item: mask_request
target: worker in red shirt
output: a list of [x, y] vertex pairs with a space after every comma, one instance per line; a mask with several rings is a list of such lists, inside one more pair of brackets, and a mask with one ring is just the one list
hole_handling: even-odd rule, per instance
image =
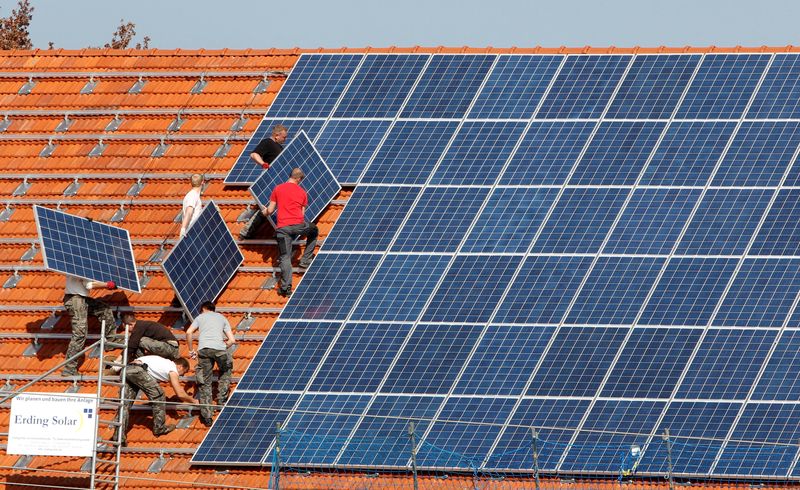
[[279, 264], [281, 271], [281, 278], [278, 294], [288, 298], [292, 292], [292, 272], [291, 261], [293, 241], [301, 236], [306, 236], [306, 247], [299, 264], [300, 268], [307, 268], [313, 260], [318, 234], [318, 229], [316, 225], [305, 220], [304, 213], [308, 204], [308, 195], [300, 185], [305, 176], [301, 168], [294, 168], [288, 181], [277, 186], [273, 189], [268, 207], [264, 210], [264, 216], [270, 216], [277, 210], [276, 238], [280, 253]]

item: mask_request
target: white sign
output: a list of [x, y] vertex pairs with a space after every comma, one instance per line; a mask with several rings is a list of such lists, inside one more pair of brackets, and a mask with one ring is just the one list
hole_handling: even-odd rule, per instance
[[7, 454], [32, 455], [91, 456], [95, 448], [96, 396], [83, 394], [29, 393], [23, 393], [12, 399], [7, 450]]

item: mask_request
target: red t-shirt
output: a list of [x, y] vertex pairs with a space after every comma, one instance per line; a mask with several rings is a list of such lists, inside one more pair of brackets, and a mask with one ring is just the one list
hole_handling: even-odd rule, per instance
[[292, 182], [286, 182], [275, 187], [270, 197], [270, 201], [277, 203], [277, 212], [278, 216], [277, 227], [280, 228], [287, 226], [298, 224], [302, 224], [304, 220], [303, 208], [308, 206], [308, 200], [306, 192], [298, 185]]

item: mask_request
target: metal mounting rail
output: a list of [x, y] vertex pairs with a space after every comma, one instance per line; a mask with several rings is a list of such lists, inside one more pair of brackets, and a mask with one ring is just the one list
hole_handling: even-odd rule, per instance
[[[122, 204], [126, 206], [147, 205], [152, 206], [159, 205], [180, 206], [182, 203], [182, 199], [145, 199], [137, 198], [133, 199], [129, 198], [111, 199], [71, 199], [67, 198], [53, 199], [24, 199], [20, 198], [4, 199], [0, 200], [0, 204], [11, 205], [60, 205], [65, 206], [69, 205], [90, 206], [118, 206]], [[223, 199], [213, 198], [218, 205], [253, 205], [253, 198], [245, 199]], [[342, 205], [346, 204], [347, 200], [333, 200], [330, 205]]]
[[240, 107], [236, 107], [212, 109], [203, 109], [183, 108], [175, 107], [177, 108], [157, 109], [123, 109], [101, 108], [56, 110], [52, 109], [36, 110], [11, 109], [7, 110], [0, 110], [0, 114], [11, 117], [16, 116], [33, 116], [37, 117], [46, 116], [99, 116], [104, 115], [135, 116], [139, 115], [146, 116], [151, 116], [164, 115], [173, 116], [179, 112], [183, 115], [262, 115], [266, 113], [267, 108], [243, 109]]
[[160, 142], [163, 138], [164, 142], [180, 142], [213, 141], [223, 140], [228, 141], [249, 141], [250, 135], [231, 135], [230, 131], [222, 131], [216, 134], [189, 134], [169, 133], [165, 135], [161, 132], [154, 132], [150, 134], [139, 134], [95, 133], [73, 134], [47, 133], [30, 134], [14, 133], [0, 135], [0, 141], [47, 141], [55, 143], [63, 141], [87, 141], [102, 140], [106, 142], [113, 141], [151, 141]]
[[[35, 311], [58, 312], [65, 311], [64, 305], [32, 305], [28, 304], [18, 305], [12, 305], [2, 304], [0, 307], [0, 312], [28, 312]], [[182, 308], [159, 305], [122, 306], [110, 305], [116, 310], [123, 312], [131, 311], [140, 312], [156, 312], [181, 313], [184, 311]], [[283, 308], [267, 307], [225, 307], [219, 306], [216, 310], [221, 313], [279, 314]]]
[[165, 71], [40, 71], [26, 71], [20, 70], [11, 72], [5, 71], [0, 72], [0, 78], [29, 79], [27, 78], [40, 79], [50, 78], [54, 79], [67, 78], [140, 78], [197, 78], [201, 76], [208, 78], [226, 78], [249, 77], [255, 78], [272, 77], [287, 77], [290, 71], [278, 70], [256, 71], [180, 71], [173, 70]]
[[[0, 340], [44, 340], [48, 339], [53, 340], [69, 340], [71, 337], [71, 333], [62, 333], [42, 332], [38, 333], [26, 332], [0, 332]], [[266, 335], [253, 334], [249, 334], [245, 332], [240, 332], [235, 335], [238, 341], [250, 342], [251, 341], [263, 341]], [[13, 376], [26, 376], [9, 374], [3, 375], [0, 374], [0, 380], [7, 379], [11, 376], [11, 379], [17, 379]], [[86, 339], [93, 340], [99, 340], [99, 334], [88, 334]]]
[[[156, 180], [171, 180], [188, 179], [193, 173], [189, 172], [181, 173], [160, 173], [149, 171], [143, 174], [142, 172], [134, 173], [73, 173], [69, 174], [65, 173], [0, 173], [0, 180], [17, 180], [21, 179], [36, 180], [42, 180], [65, 179], [72, 180], [77, 179], [81, 180], [96, 179], [123, 180], [141, 180], [145, 182]], [[226, 174], [214, 173], [203, 174], [206, 181], [213, 180], [221, 180], [225, 178]]]
[[[177, 243], [179, 239], [150, 238], [152, 239], [131, 239], [131, 244], [140, 246], [155, 245], [173, 245]], [[0, 238], [0, 245], [24, 245], [39, 244], [38, 236], [28, 238]], [[239, 246], [276, 246], [278, 242], [274, 239], [248, 239], [246, 240], [235, 240]], [[292, 243], [298, 245], [303, 245], [306, 241], [298, 239]], [[324, 239], [318, 239], [318, 245], [324, 244]]]
[[[71, 377], [65, 377], [58, 375], [52, 374], [41, 380], [48, 381], [59, 381], [63, 382], [84, 381], [94, 381], [98, 378], [92, 373], [84, 375], [79, 374], [79, 375]], [[25, 381], [39, 378], [40, 375], [36, 374], [9, 374], [7, 375], [0, 375], [0, 380]], [[196, 376], [181, 376], [180, 380], [184, 382], [196, 382]], [[232, 376], [231, 378], [232, 382], [238, 383], [242, 378], [238, 376]], [[108, 377], [106, 378], [119, 380], [119, 376]], [[218, 380], [218, 376], [211, 377], [214, 381]]]
[[[7, 272], [53, 272], [53, 274], [62, 274], [62, 273], [48, 270], [44, 265], [20, 264], [21, 265], [4, 264], [0, 264], [0, 271]], [[248, 273], [263, 273], [267, 274], [280, 272], [280, 267], [275, 267], [242, 266], [237, 269], [237, 272]], [[137, 270], [141, 271], [156, 272], [161, 271], [161, 265], [137, 265]], [[291, 271], [295, 274], [300, 274], [304, 273], [305, 269], [293, 267]]]
[[[129, 446], [121, 448], [121, 453], [141, 453], [148, 454], [152, 453], [157, 454], [161, 453], [165, 454], [182, 455], [193, 455], [197, 448], [166, 448], [147, 446], [135, 447]], [[7, 448], [7, 444], [0, 444], [0, 449], [5, 451]], [[132, 410], [138, 410], [137, 406], [133, 405]], [[148, 407], [142, 407], [147, 410], [152, 410]], [[0, 433], [0, 436], [4, 435], [7, 436], [7, 434]], [[112, 450], [108, 449], [109, 453]]]

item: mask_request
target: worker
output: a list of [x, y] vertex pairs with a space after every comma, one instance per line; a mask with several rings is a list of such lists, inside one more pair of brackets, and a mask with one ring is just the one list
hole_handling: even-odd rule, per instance
[[[272, 129], [271, 136], [266, 138], [259, 143], [250, 155], [250, 159], [266, 170], [283, 150], [283, 145], [287, 138], [288, 132], [287, 128], [281, 124], [276, 124]], [[266, 219], [261, 213], [255, 212], [240, 232], [240, 239], [251, 239], [255, 234], [265, 223]]]
[[[66, 353], [67, 360], [76, 355], [84, 348], [88, 327], [88, 315], [95, 316], [101, 323], [105, 321], [105, 329], [103, 333], [108, 341], [113, 341], [115, 333], [116, 324], [111, 307], [103, 301], [90, 297], [90, 290], [102, 289], [115, 290], [117, 285], [112, 281], [103, 282], [85, 280], [75, 276], [68, 275], [66, 279], [65, 294], [63, 301], [66, 310], [71, 316], [72, 335]], [[66, 362], [61, 373], [63, 377], [78, 375], [77, 367], [79, 363], [79, 357]]]
[[293, 241], [302, 236], [306, 236], [306, 247], [299, 263], [300, 268], [308, 268], [313, 260], [318, 233], [318, 229], [316, 225], [305, 220], [305, 211], [308, 205], [308, 197], [306, 191], [299, 185], [306, 176], [300, 168], [294, 168], [291, 172], [289, 179], [273, 189], [268, 206], [263, 211], [264, 216], [269, 216], [277, 210], [276, 238], [280, 254], [279, 263], [281, 271], [281, 277], [278, 294], [285, 297], [292, 296], [292, 272], [291, 261]]
[[[169, 328], [155, 321], [137, 320], [134, 312], [127, 312], [122, 317], [122, 324], [128, 333], [127, 356], [128, 362], [140, 357], [148, 355], [157, 355], [175, 361], [180, 357], [178, 340]], [[112, 367], [108, 375], [121, 371], [122, 354], [113, 359], [117, 366]]]
[[201, 189], [204, 182], [204, 177], [200, 174], [193, 174], [190, 180], [192, 188], [188, 191], [183, 200], [182, 209], [182, 219], [180, 233], [180, 237], [183, 238], [188, 230], [197, 220], [202, 212], [203, 208], [201, 197]]

